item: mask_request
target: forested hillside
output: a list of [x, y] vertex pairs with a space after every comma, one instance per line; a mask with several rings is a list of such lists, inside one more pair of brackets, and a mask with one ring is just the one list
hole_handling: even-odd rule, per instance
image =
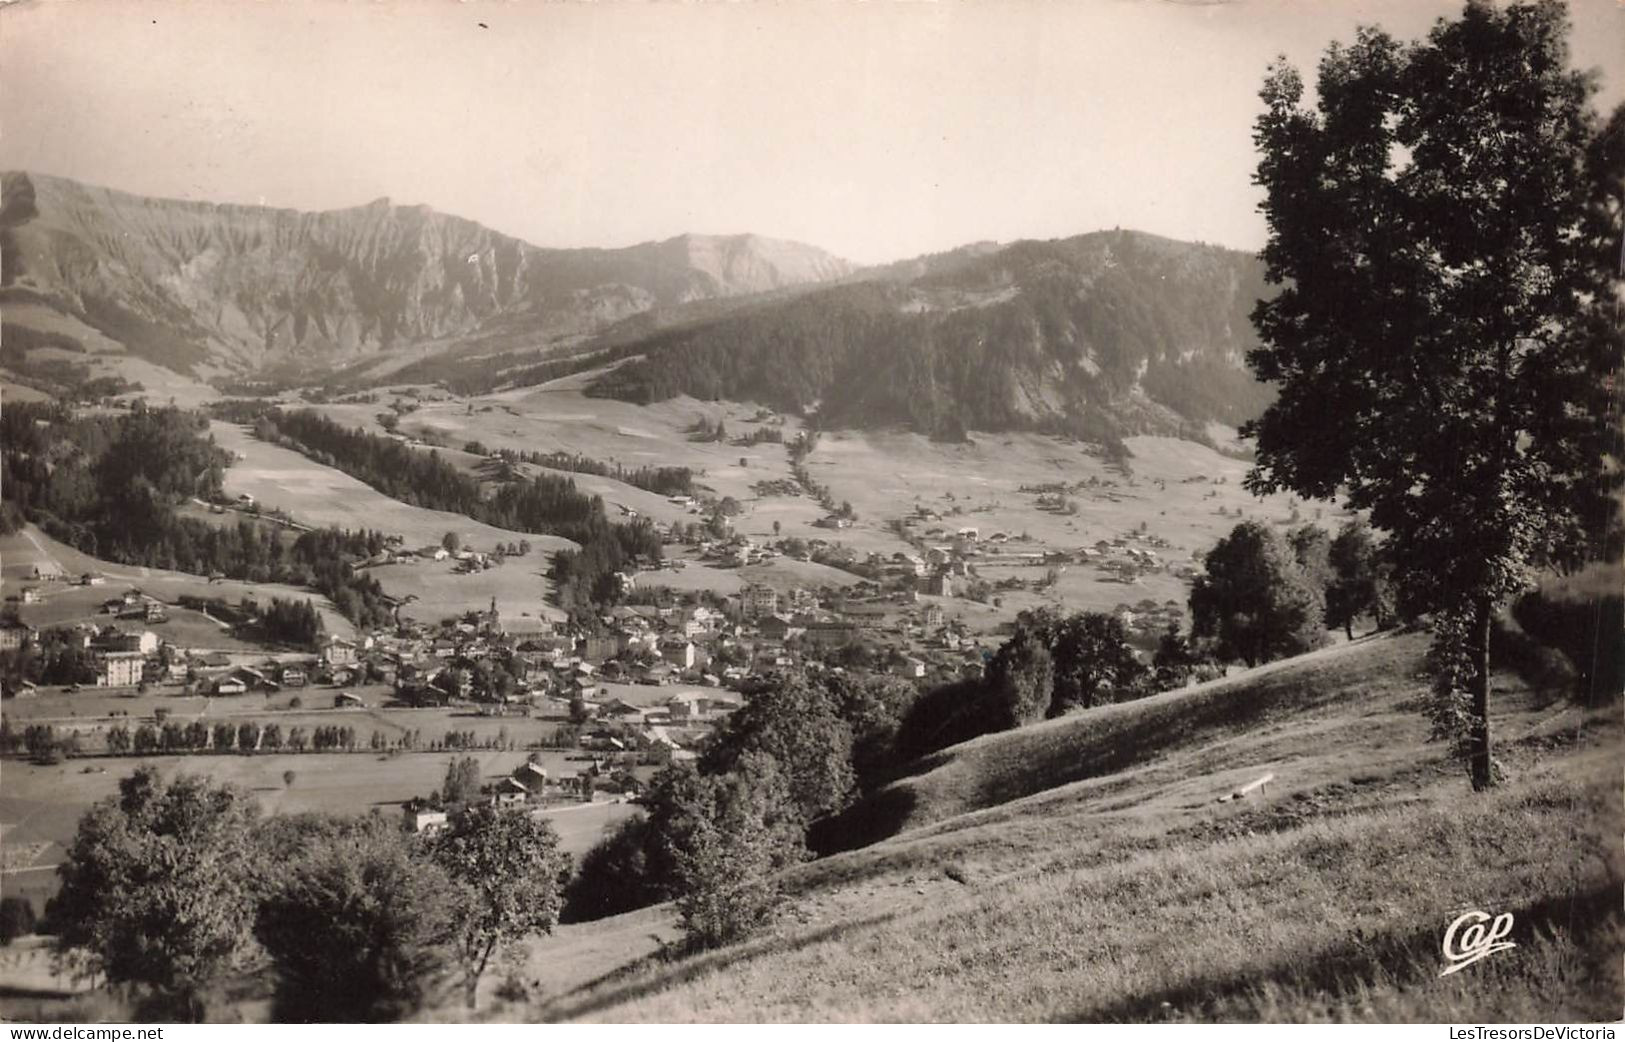
[[1201, 436], [1207, 422], [1238, 424], [1258, 414], [1272, 395], [1244, 369], [1244, 353], [1257, 343], [1247, 315], [1266, 291], [1257, 261], [1247, 254], [1129, 232], [1105, 232], [1052, 242], [1027, 242], [931, 264], [885, 268], [871, 281], [831, 288], [697, 325], [655, 333], [637, 346], [640, 356], [599, 379], [593, 393], [644, 403], [678, 395], [759, 400], [778, 408], [815, 414], [828, 426], [905, 425], [944, 436], [972, 429], [1040, 428], [1091, 436], [1152, 432]]

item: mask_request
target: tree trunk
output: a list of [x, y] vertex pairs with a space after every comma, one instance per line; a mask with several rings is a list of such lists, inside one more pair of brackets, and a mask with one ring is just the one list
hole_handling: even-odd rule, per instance
[[1488, 599], [1481, 599], [1477, 606], [1472, 635], [1473, 645], [1474, 672], [1471, 684], [1473, 728], [1470, 738], [1470, 776], [1473, 789], [1478, 792], [1490, 788], [1494, 783], [1492, 765], [1488, 702], [1490, 678], [1490, 640], [1492, 617], [1492, 602]]
[[471, 975], [465, 978], [465, 1003], [467, 1008], [471, 1010], [476, 1009], [477, 999], [477, 994], [478, 978]]
[[1344, 626], [1347, 639], [1351, 641], [1354, 639], [1352, 630], [1353, 622], [1352, 615], [1345, 620]]

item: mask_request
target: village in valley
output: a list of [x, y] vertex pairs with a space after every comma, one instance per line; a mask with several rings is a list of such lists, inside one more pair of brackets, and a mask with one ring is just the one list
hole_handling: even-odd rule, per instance
[[[485, 609], [428, 623], [397, 615], [396, 625], [346, 634], [324, 632], [314, 648], [215, 646], [169, 629], [170, 616], [199, 617], [252, 641], [260, 600], [182, 594], [173, 603], [93, 571], [70, 577], [51, 562], [38, 562], [9, 598], [0, 629], [0, 654], [70, 646], [82, 651], [80, 679], [51, 688], [17, 673], [6, 678], [8, 749], [22, 749], [37, 717], [67, 749], [86, 754], [264, 753], [436, 751], [463, 748], [462, 739], [413, 726], [368, 732], [363, 722], [382, 711], [403, 722], [423, 708], [511, 723], [508, 736], [474, 738], [467, 748], [579, 749], [570, 768], [547, 770], [532, 760], [484, 784], [486, 798], [502, 805], [636, 797], [640, 778], [667, 764], [694, 760], [711, 729], [775, 674], [803, 670], [873, 670], [932, 685], [981, 676], [1007, 625], [965, 618], [959, 603], [1002, 608], [1001, 592], [1045, 586], [1046, 578], [988, 580], [983, 574], [1020, 568], [1048, 578], [1069, 567], [1095, 570], [1097, 581], [1134, 586], [1142, 575], [1196, 576], [1192, 563], [1164, 561], [1170, 542], [1141, 529], [1073, 549], [1028, 549], [1031, 538], [944, 524], [943, 514], [921, 505], [895, 526], [912, 548], [857, 557], [832, 538], [756, 538], [736, 533], [715, 500], [682, 495], [669, 501], [708, 520], [685, 547], [674, 523], [663, 561], [635, 560], [615, 577], [625, 602], [608, 609], [589, 631], [548, 611], [503, 611], [496, 596]], [[786, 557], [833, 562], [851, 571], [845, 585], [833, 588], [747, 582], [736, 594], [671, 590], [662, 580], [692, 561], [724, 570]], [[506, 548], [471, 549], [449, 534], [444, 543], [408, 549], [400, 538], [359, 566], [368, 570], [439, 569], [474, 575], [501, 564]], [[1182, 600], [1144, 598], [1113, 609], [1148, 663], [1163, 633], [1179, 630], [1186, 612]], [[184, 729], [199, 699], [219, 715], [261, 714], [251, 746], [206, 728], [193, 740]], [[310, 747], [306, 728], [267, 726], [290, 714], [304, 721], [322, 709], [345, 734], [336, 747]], [[141, 708], [87, 720], [69, 696], [91, 691], [124, 698]], [[30, 623], [63, 598], [94, 608], [74, 623]], [[252, 497], [243, 496], [230, 508], [253, 511]], [[814, 526], [847, 529], [831, 515]]]
[[1620, 428], [1625, 180], [1625, 3], [1605, 0], [1328, 0], [1320, 4], [182, 4], [0, 4], [0, 108], [8, 154], [0, 201], [0, 1022], [49, 1024], [894, 1023], [1612, 1023], [1625, 1008], [1619, 750], [1625, 735], [1625, 429]]

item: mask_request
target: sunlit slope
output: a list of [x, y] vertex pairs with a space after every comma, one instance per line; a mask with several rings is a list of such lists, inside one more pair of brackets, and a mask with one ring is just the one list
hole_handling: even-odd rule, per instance
[[[792, 904], [772, 933], [743, 945], [691, 959], [629, 958], [675, 935], [660, 909], [568, 929], [536, 946], [531, 963], [545, 983], [541, 1006], [494, 1003], [493, 1016], [612, 1020], [769, 1020], [1518, 1019], [1617, 1018], [1620, 1008], [1618, 713], [1588, 713], [1501, 676], [1494, 721], [1509, 782], [1495, 794], [1474, 797], [1442, 744], [1427, 742], [1421, 634], [1368, 640], [1209, 685], [978, 740], [947, 750], [890, 790], [892, 838], [808, 865], [791, 876]], [[1516, 914], [1518, 948], [1441, 979], [1440, 938], [1450, 919], [1471, 906]], [[1269, 772], [1275, 781], [1241, 800], [1219, 798]], [[592, 974], [565, 969], [577, 956], [594, 965]]]

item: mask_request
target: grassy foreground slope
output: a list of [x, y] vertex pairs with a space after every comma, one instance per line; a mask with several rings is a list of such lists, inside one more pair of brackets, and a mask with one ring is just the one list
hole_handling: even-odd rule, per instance
[[[1557, 1020], [1617, 1018], [1622, 1010], [1619, 712], [1588, 712], [1499, 676], [1495, 720], [1509, 783], [1476, 798], [1442, 745], [1428, 743], [1419, 672], [1426, 637], [1414, 635], [1360, 641], [1224, 681], [977, 740], [945, 751], [883, 795], [891, 839], [805, 866], [791, 875], [792, 907], [768, 936], [699, 957], [630, 954], [671, 931], [657, 909], [564, 930], [536, 946], [531, 964], [546, 988], [540, 1006], [509, 1005], [495, 1016], [622, 1021], [745, 1020]], [[1441, 979], [1440, 940], [1447, 924], [1466, 908], [1514, 912], [1516, 947]], [[1262, 794], [1220, 803], [1218, 798], [1269, 771], [1277, 778]]]

